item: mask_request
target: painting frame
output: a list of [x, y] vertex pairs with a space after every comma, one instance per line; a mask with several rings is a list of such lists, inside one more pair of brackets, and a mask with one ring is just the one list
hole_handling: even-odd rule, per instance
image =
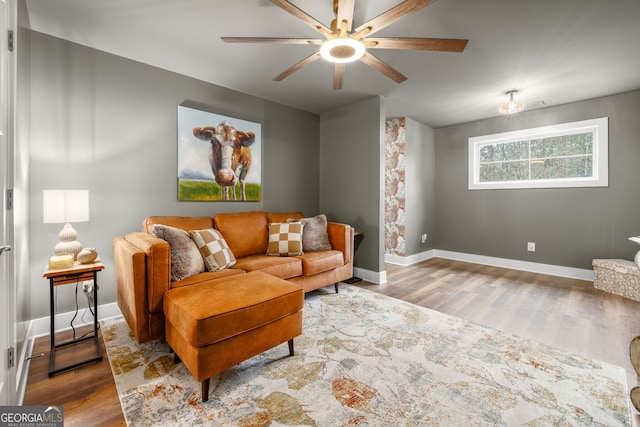
[[177, 114], [177, 185], [178, 201], [261, 201], [262, 195], [262, 127], [261, 123], [211, 112], [179, 104]]

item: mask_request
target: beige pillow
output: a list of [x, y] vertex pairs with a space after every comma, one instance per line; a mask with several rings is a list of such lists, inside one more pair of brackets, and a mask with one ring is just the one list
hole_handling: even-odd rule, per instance
[[274, 223], [268, 225], [268, 240], [267, 255], [274, 256], [289, 256], [302, 255], [303, 253], [302, 241], [303, 223], [299, 221], [296, 222]]
[[236, 263], [236, 259], [230, 249], [227, 243], [219, 231], [212, 229], [206, 229], [204, 230], [191, 230], [189, 233], [199, 250], [204, 261], [205, 266], [208, 271], [218, 271], [232, 266]]
[[326, 215], [321, 214], [314, 217], [299, 219], [288, 219], [287, 222], [301, 221], [304, 225], [304, 231], [302, 236], [303, 250], [305, 252], [327, 250], [331, 250], [332, 247], [329, 241], [327, 229], [327, 220]]
[[203, 258], [195, 244], [187, 232], [181, 229], [169, 226], [158, 224], [154, 224], [151, 228], [151, 234], [168, 242], [170, 246], [170, 269], [172, 281], [178, 281], [202, 272], [204, 271], [204, 263]]

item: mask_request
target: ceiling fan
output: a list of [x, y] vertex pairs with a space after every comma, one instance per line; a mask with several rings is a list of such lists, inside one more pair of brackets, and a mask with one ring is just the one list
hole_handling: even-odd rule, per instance
[[303, 21], [324, 36], [325, 39], [251, 37], [222, 37], [223, 41], [229, 43], [264, 43], [287, 44], [304, 44], [320, 46], [320, 50], [289, 68], [277, 76], [272, 80], [280, 81], [307, 65], [322, 57], [335, 63], [333, 90], [342, 89], [346, 63], [358, 60], [373, 68], [398, 83], [404, 82], [407, 78], [398, 71], [367, 51], [369, 49], [406, 49], [453, 52], [462, 52], [465, 48], [468, 40], [459, 39], [413, 38], [392, 37], [388, 38], [372, 38], [370, 35], [394, 23], [404, 16], [424, 8], [435, 0], [406, 0], [367, 22], [354, 29], [352, 28], [355, 0], [333, 0], [333, 11], [336, 17], [332, 22], [329, 28], [286, 0], [272, 0], [273, 3]]

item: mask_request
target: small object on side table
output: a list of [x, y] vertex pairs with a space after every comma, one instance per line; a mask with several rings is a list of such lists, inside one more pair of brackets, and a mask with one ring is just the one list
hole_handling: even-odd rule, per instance
[[48, 263], [48, 267], [51, 269], [68, 268], [73, 266], [74, 262], [74, 258], [73, 254], [65, 254], [63, 255], [58, 255], [49, 257]]
[[[97, 273], [104, 269], [104, 265], [97, 259], [96, 262], [89, 264], [82, 264], [76, 263], [70, 267], [53, 269], [48, 267], [42, 276], [50, 281], [50, 344], [49, 368], [48, 372], [49, 376], [72, 369], [97, 361], [102, 360], [102, 347], [98, 335], [98, 320]], [[84, 281], [93, 281], [93, 301], [94, 305], [93, 310], [94, 319], [93, 326], [93, 334], [75, 339], [56, 344], [55, 321], [54, 288], [56, 286], [68, 284], [78, 284]], [[55, 353], [57, 349], [91, 339], [95, 340], [96, 354], [90, 358], [58, 368], [55, 367]]]
[[77, 258], [78, 262], [82, 264], [87, 264], [91, 263], [97, 259], [98, 255], [97, 251], [93, 248], [84, 248], [78, 253]]

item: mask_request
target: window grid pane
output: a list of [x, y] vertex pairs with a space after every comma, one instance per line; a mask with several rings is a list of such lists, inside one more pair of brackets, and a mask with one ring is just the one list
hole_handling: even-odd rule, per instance
[[484, 145], [480, 146], [480, 182], [522, 181], [593, 177], [593, 131], [524, 140], [512, 141]]
[[548, 125], [539, 127], [478, 136], [469, 137], [468, 164], [468, 189], [473, 190], [581, 187], [605, 187], [609, 185], [608, 156], [608, 116], [586, 120]]

